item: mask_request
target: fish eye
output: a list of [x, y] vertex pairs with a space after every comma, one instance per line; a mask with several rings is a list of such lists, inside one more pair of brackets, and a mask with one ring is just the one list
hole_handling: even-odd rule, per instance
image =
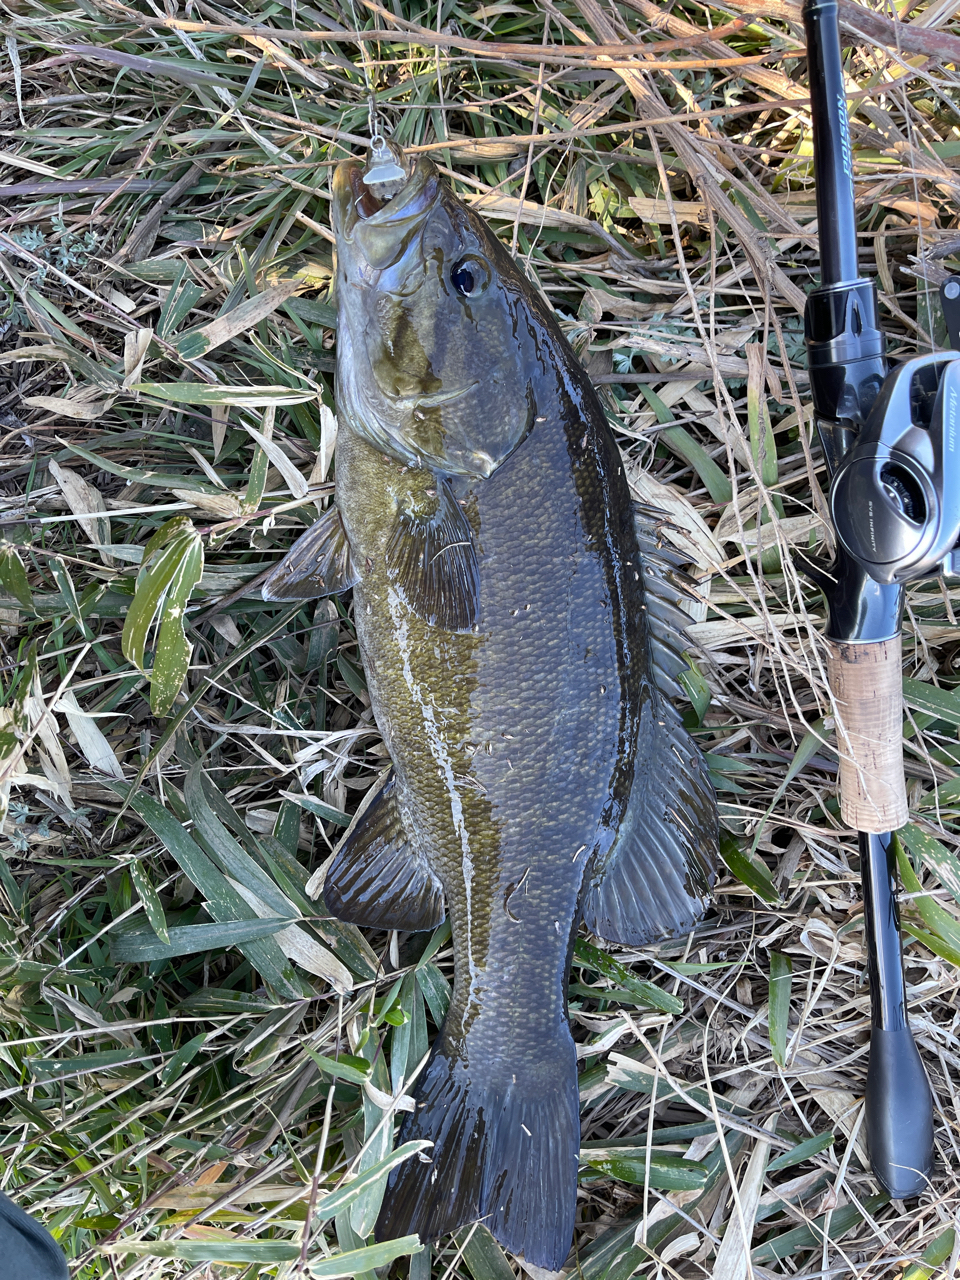
[[490, 273], [488, 268], [481, 258], [471, 256], [459, 260], [453, 267], [450, 274], [450, 282], [457, 293], [464, 297], [475, 297], [484, 291], [490, 279]]

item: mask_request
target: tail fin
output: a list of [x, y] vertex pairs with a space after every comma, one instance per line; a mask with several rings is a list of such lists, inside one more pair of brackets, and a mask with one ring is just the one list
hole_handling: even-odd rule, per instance
[[559, 1271], [570, 1249], [574, 1225], [580, 1129], [575, 1050], [566, 1024], [557, 1029], [556, 1044], [538, 1044], [536, 1058], [524, 1071], [481, 1060], [475, 1067], [453, 1052], [444, 1037], [438, 1041], [416, 1093], [416, 1111], [406, 1116], [397, 1141], [432, 1140], [433, 1148], [397, 1167], [391, 1175], [376, 1228], [376, 1239], [385, 1240], [415, 1232], [429, 1242], [479, 1219], [508, 1251], [537, 1266]]

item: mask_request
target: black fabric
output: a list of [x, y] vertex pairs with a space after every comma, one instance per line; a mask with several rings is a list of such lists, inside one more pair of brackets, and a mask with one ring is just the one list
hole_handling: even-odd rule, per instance
[[51, 1236], [40, 1224], [6, 1196], [0, 1192], [0, 1280], [68, 1280], [68, 1269], [65, 1257]]

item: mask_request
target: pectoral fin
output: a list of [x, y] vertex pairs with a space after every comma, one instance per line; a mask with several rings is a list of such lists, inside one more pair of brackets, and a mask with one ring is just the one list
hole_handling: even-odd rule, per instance
[[371, 927], [415, 931], [432, 929], [442, 922], [445, 914], [441, 885], [406, 833], [398, 802], [396, 782], [392, 775], [376, 799], [336, 854], [324, 881], [323, 897], [328, 910], [340, 920]]
[[473, 531], [446, 481], [439, 481], [437, 488], [437, 506], [431, 517], [401, 512], [387, 548], [387, 564], [389, 573], [411, 608], [430, 624], [451, 632], [469, 632], [479, 620], [480, 575], [476, 545]]
[[350, 547], [339, 510], [333, 505], [307, 532], [300, 537], [287, 554], [271, 572], [262, 587], [262, 597], [268, 601], [279, 601], [316, 598], [341, 592], [356, 584], [359, 578], [352, 562]]
[[583, 893], [583, 917], [588, 929], [599, 937], [633, 947], [686, 933], [699, 921], [710, 902], [710, 892], [716, 873], [719, 834], [716, 798], [701, 754], [681, 724], [675, 709], [657, 696], [649, 698], [642, 711], [634, 783], [617, 836], [607, 855], [594, 864]]

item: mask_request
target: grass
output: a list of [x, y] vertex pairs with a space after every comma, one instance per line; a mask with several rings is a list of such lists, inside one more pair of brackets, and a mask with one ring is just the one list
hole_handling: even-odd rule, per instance
[[[228, 7], [18, 0], [4, 8], [0, 236], [0, 688], [4, 818], [0, 868], [0, 1185], [49, 1225], [79, 1278], [352, 1274], [506, 1280], [519, 1269], [480, 1227], [415, 1254], [411, 1242], [365, 1251], [390, 1140], [388, 1114], [443, 1017], [452, 966], [448, 938], [364, 933], [324, 916], [310, 882], [386, 763], [359, 663], [348, 600], [281, 607], [261, 602], [256, 581], [310, 523], [329, 492], [335, 338], [327, 198], [329, 167], [368, 138], [369, 98], [401, 144], [430, 153], [466, 199], [478, 202], [547, 299], [605, 395], [637, 497], [666, 506], [694, 575], [687, 716], [711, 762], [722, 803], [726, 863], [714, 914], [687, 941], [640, 953], [578, 944], [570, 1000], [582, 1064], [584, 1147], [574, 1269], [588, 1280], [716, 1275], [920, 1277], [953, 1274], [957, 1258], [957, 966], [960, 962], [958, 590], [940, 581], [911, 587], [905, 633], [906, 757], [912, 822], [904, 834], [906, 961], [912, 1018], [937, 1101], [937, 1174], [918, 1206], [886, 1203], [866, 1165], [859, 1126], [869, 1023], [855, 845], [836, 819], [836, 760], [818, 631], [823, 605], [784, 552], [826, 543], [821, 456], [810, 425], [799, 306], [817, 271], [803, 42], [794, 5], [769, 3], [762, 18], [737, 3], [436, 6], [352, 0]], [[863, 269], [878, 278], [892, 352], [905, 357], [944, 340], [935, 287], [957, 250], [955, 157], [960, 154], [956, 25], [922, 1], [902, 8], [900, 55], [857, 36], [848, 58]], [[164, 588], [186, 611], [152, 632]]]

